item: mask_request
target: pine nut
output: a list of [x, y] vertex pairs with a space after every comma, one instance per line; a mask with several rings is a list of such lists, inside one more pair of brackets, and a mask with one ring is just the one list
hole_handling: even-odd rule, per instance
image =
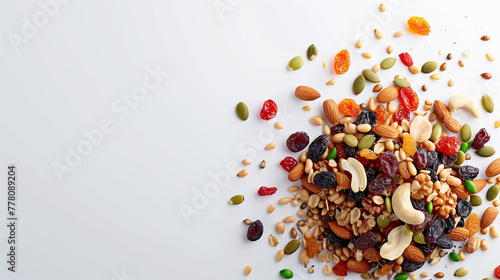
[[358, 48], [361, 48], [363, 46], [363, 42], [360, 40], [358, 40], [356, 44], [357, 49]]
[[372, 53], [370, 52], [363, 52], [361, 55], [365, 58], [369, 59], [372, 58]]
[[299, 204], [299, 202], [297, 198], [293, 198], [291, 202], [291, 204], [293, 207], [297, 207]]
[[284, 252], [283, 250], [279, 250], [277, 253], [276, 257], [276, 261], [279, 262], [284, 258]]
[[498, 229], [496, 225], [494, 225], [490, 227], [490, 234], [492, 238], [498, 238], [499, 236], [499, 234]]
[[271, 203], [268, 208], [268, 213], [270, 213], [274, 212], [275, 208], [276, 208], [275, 204]]
[[244, 169], [242, 170], [239, 172], [238, 172], [237, 176], [240, 177], [244, 177], [248, 175], [248, 170]]
[[458, 254], [461, 261], [463, 261], [467, 258], [465, 258], [465, 253], [463, 249], [461, 249]]
[[244, 270], [245, 276], [248, 276], [251, 272], [252, 270], [252, 266], [248, 265], [245, 267], [245, 272]]
[[387, 11], [386, 6], [386, 5], [382, 3], [381, 5], [380, 3], [380, 7], [379, 7], [381, 12], [386, 12]]
[[316, 115], [316, 116], [311, 117], [310, 119], [311, 123], [312, 123], [317, 126], [321, 126], [323, 123], [324, 122], [322, 118], [321, 117]]
[[285, 224], [283, 222], [279, 221], [278, 223], [277, 221], [276, 227], [279, 233], [282, 234], [285, 232]]
[[246, 165], [250, 165], [251, 163], [250, 159], [246, 159], [248, 158], [244, 159], [243, 159], [242, 163]]
[[301, 154], [299, 159], [301, 160], [299, 161], [303, 163], [306, 162], [307, 158], [307, 151], [303, 151]]
[[497, 207], [500, 205], [500, 202], [498, 200], [494, 200], [493, 203], [494, 206]]
[[291, 202], [292, 198], [290, 197], [284, 197], [280, 199], [279, 202], [281, 205], [285, 205]]
[[299, 191], [299, 187], [297, 186], [290, 186], [288, 189], [289, 192], [295, 192]]
[[311, 106], [307, 105], [303, 107], [303, 110], [308, 111], [310, 111], [312, 109]]
[[394, 46], [393, 45], [389, 45], [387, 48], [387, 53], [390, 54], [394, 51]]
[[431, 79], [436, 80], [440, 80], [441, 79], [441, 75], [439, 74], [433, 74], [429, 77], [431, 77]]
[[397, 31], [396, 33], [395, 31], [394, 37], [397, 38], [402, 36], [403, 34], [403, 32], [401, 31]]
[[276, 122], [275, 124], [275, 128], [279, 129], [283, 129], [284, 127], [282, 123], [280, 122]]
[[288, 223], [293, 223], [295, 220], [295, 216], [291, 215], [286, 217], [283, 219], [283, 222]]
[[377, 29], [375, 29], [374, 32], [375, 36], [377, 39], [381, 39], [383, 38], [383, 34], [381, 30]]
[[454, 79], [450, 79], [448, 82], [448, 86], [451, 87], [455, 86], [454, 85]]
[[487, 240], [486, 239], [482, 239], [480, 245], [481, 249], [485, 251], [489, 249], [489, 245]]
[[486, 56], [488, 60], [492, 62], [495, 61], [495, 58], [492, 54], [488, 53], [487, 52]]
[[380, 64], [376, 64], [374, 65], [372, 70], [376, 73], [378, 73], [379, 72], [381, 68]]
[[275, 143], [272, 142], [270, 143], [265, 146], [265, 150], [271, 150], [275, 148], [276, 147]]

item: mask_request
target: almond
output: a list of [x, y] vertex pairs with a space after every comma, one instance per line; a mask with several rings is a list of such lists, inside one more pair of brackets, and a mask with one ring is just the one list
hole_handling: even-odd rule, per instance
[[450, 116], [451, 118], [451, 113], [449, 109], [446, 104], [441, 101], [437, 100], [435, 100], [434, 103], [434, 111], [437, 118], [439, 122], [443, 123], [445, 118], [445, 117]]
[[306, 101], [311, 101], [316, 99], [320, 97], [321, 95], [318, 91], [310, 87], [306, 86], [298, 86], [295, 91], [295, 96], [300, 99]]
[[449, 185], [450, 189], [456, 194], [458, 198], [465, 200], [467, 199], [470, 193], [466, 190], [464, 186], [462, 185], [455, 186]]
[[447, 236], [448, 236], [454, 241], [462, 241], [466, 240], [469, 236], [469, 230], [460, 227], [456, 227], [452, 229], [452, 231], [448, 234], [443, 234]]
[[302, 176], [304, 173], [305, 168], [305, 164], [301, 162], [302, 163], [299, 163], [292, 169], [288, 175], [288, 177], [289, 181], [293, 182], [299, 180]]
[[339, 122], [339, 112], [338, 107], [335, 101], [331, 99], [328, 99], [323, 102], [323, 110], [325, 115], [329, 122], [333, 125], [337, 125]]
[[386, 103], [390, 102], [394, 100], [398, 97], [398, 90], [396, 87], [392, 86], [391, 86], [384, 89], [377, 95], [376, 100], [377, 102], [382, 103]]
[[483, 179], [476, 179], [472, 181], [473, 183], [476, 187], [477, 191], [476, 193], [478, 193], [486, 186], [487, 182], [487, 180]]
[[399, 134], [399, 131], [395, 128], [391, 126], [383, 124], [378, 124], [372, 128], [372, 131], [379, 136], [388, 138], [393, 139], [397, 138]]
[[450, 115], [451, 116], [445, 116], [443, 122], [449, 131], [453, 133], [459, 133], [462, 127], [460, 123]]
[[496, 218], [498, 214], [499, 210], [497, 208], [493, 207], [488, 207], [483, 214], [480, 223], [480, 227], [482, 228], [486, 228], [491, 225]]
[[369, 247], [371, 248], [363, 249], [363, 257], [369, 261], [374, 262], [378, 262], [381, 258], [379, 251], [373, 247]]
[[500, 158], [499, 158], [490, 163], [490, 164], [487, 168], [485, 172], [487, 177], [494, 177], [500, 174]]
[[323, 189], [315, 184], [311, 183], [308, 182], [308, 177], [309, 176], [305, 175], [300, 178], [301, 182], [304, 187], [305, 188], [310, 191], [316, 194], [317, 194], [323, 191]]
[[414, 262], [425, 262], [425, 257], [422, 251], [417, 247], [413, 245], [409, 245], [405, 250], [403, 253], [403, 256], [407, 259]]
[[353, 237], [353, 232], [345, 227], [341, 226], [338, 225], [337, 221], [332, 221], [328, 223], [330, 228], [333, 232], [334, 233], [341, 238], [349, 240]]
[[371, 269], [371, 265], [369, 264], [367, 260], [357, 261], [353, 258], [352, 258], [348, 260], [347, 264], [347, 268], [351, 271], [355, 272], [356, 273], [363, 273], [368, 271]]

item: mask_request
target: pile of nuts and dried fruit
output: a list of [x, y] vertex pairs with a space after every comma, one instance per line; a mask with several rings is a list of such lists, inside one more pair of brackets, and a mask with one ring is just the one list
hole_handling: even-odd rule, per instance
[[[377, 95], [369, 98], [368, 104], [359, 104], [349, 97], [341, 100], [326, 99], [323, 103], [323, 116], [311, 117], [311, 123], [323, 127], [323, 135], [310, 137], [306, 132], [300, 131], [291, 134], [285, 144], [292, 153], [302, 152], [298, 158], [286, 157], [280, 164], [288, 173], [288, 181], [301, 183], [290, 187], [291, 196], [280, 199], [282, 205], [290, 203], [298, 208], [297, 231], [293, 226], [290, 232], [292, 239], [276, 256], [277, 262], [297, 251], [300, 262], [307, 268], [312, 258], [326, 263], [322, 270], [328, 275], [347, 276], [348, 271], [359, 273], [363, 279], [378, 279], [385, 276], [389, 279], [396, 273], [395, 279], [416, 279], [414, 272], [428, 262], [432, 265], [438, 263], [447, 253], [451, 260], [457, 262], [465, 260], [465, 253], [471, 254], [480, 248], [488, 250], [488, 241], [477, 236], [478, 231], [485, 235], [489, 231], [493, 238], [498, 238], [498, 229], [493, 223], [498, 214], [499, 176], [496, 185], [494, 177], [500, 175], [500, 159], [494, 160], [485, 171], [486, 179], [481, 179], [479, 168], [466, 164], [471, 157], [468, 151], [474, 150], [478, 156], [489, 157], [495, 154], [494, 148], [486, 145], [491, 137], [485, 128], [474, 130], [467, 124], [462, 125], [451, 114], [460, 108], [468, 109], [474, 117], [479, 117], [482, 109], [474, 98], [465, 94], [458, 94], [452, 97], [447, 104], [439, 100], [425, 100], [424, 111], [417, 111], [420, 98], [403, 75], [397, 75], [390, 86], [383, 88], [377, 72], [381, 69], [390, 69], [398, 60], [391, 57], [383, 60], [378, 68], [363, 70], [353, 83], [353, 93], [360, 94], [368, 82], [374, 83]], [[412, 74], [430, 73], [438, 68], [437, 62], [431, 61], [416, 69], [409, 53], [401, 53], [399, 58]], [[350, 64], [349, 51], [343, 50], [335, 58], [332, 68], [337, 75], [348, 71]], [[244, 220], [248, 224], [247, 239], [255, 242], [263, 236], [264, 226], [260, 221]], [[299, 86], [294, 93], [297, 98], [304, 101], [314, 101], [322, 96], [318, 91], [308, 86]], [[494, 202], [480, 215], [473, 212], [473, 207], [483, 204], [478, 194], [488, 183], [493, 184], [487, 191], [486, 200]], [[408, 25], [421, 35], [428, 35], [431, 27], [421, 18], [412, 18]], [[262, 119], [269, 120], [276, 115], [277, 105], [269, 99], [263, 106]], [[285, 223], [295, 223], [296, 215], [290, 215], [275, 225], [280, 234], [285, 234]], [[484, 95], [482, 102], [483, 108], [491, 113], [494, 107], [491, 97]], [[296, 58], [290, 60], [289, 69], [295, 70], [303, 66], [305, 60]], [[237, 112], [242, 120], [248, 119], [248, 108], [238, 103]], [[310, 61], [317, 57], [317, 48], [313, 44], [307, 51]], [[468, 268], [464, 266], [455, 271], [455, 276], [462, 277], [468, 273]], [[276, 190], [262, 187], [258, 195], [272, 195]], [[293, 272], [285, 268], [279, 273], [286, 279], [293, 277]], [[454, 241], [458, 241], [463, 248], [456, 252], [446, 252], [454, 247]], [[274, 247], [278, 244], [276, 236], [270, 235], [269, 241]], [[233, 197], [229, 203], [242, 202], [243, 197]], [[271, 203], [268, 212], [272, 213], [276, 206]], [[441, 278], [445, 275], [441, 273], [435, 277]]]

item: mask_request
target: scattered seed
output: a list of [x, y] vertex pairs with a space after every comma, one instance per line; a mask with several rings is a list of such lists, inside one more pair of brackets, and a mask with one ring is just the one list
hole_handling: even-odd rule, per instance
[[309, 268], [308, 271], [310, 273], [314, 273], [314, 269], [313, 268]]
[[495, 179], [491, 177], [487, 179], [487, 181], [489, 184], [493, 184], [495, 180]]
[[279, 250], [277, 253], [276, 257], [276, 261], [279, 262], [283, 259], [284, 255], [284, 251], [283, 250]]
[[362, 48], [363, 44], [364, 43], [360, 40], [359, 39], [356, 43], [356, 47], [358, 48]]
[[482, 73], [481, 75], [483, 78], [488, 80], [491, 79], [492, 76], [491, 73], [485, 72], [486, 73]]
[[428, 122], [432, 122], [431, 123], [435, 121], [436, 120], [436, 116], [434, 112], [432, 112], [429, 116], [428, 120], [430, 121]]
[[326, 81], [326, 85], [334, 85], [335, 83], [335, 78], [333, 78], [327, 82]]
[[437, 278], [443, 278], [445, 276], [443, 272], [437, 272], [439, 273], [435, 273], [434, 276]]
[[370, 82], [375, 83], [379, 83], [380, 81], [380, 79], [378, 75], [372, 70], [368, 69], [364, 69], [362, 72], [362, 74], [365, 78], [367, 80]]
[[307, 105], [303, 107], [303, 110], [308, 111], [310, 111], [312, 109], [311, 106]]
[[392, 57], [387, 57], [389, 58], [385, 58], [380, 64], [380, 67], [385, 70], [388, 69], [392, 68], [395, 64], [396, 62], [396, 58]]
[[396, 33], [395, 31], [394, 37], [397, 38], [402, 36], [403, 34], [403, 32], [401, 31], [397, 31]]
[[416, 66], [417, 65], [413, 65], [409, 67], [408, 66], [409, 71], [413, 74], [419, 74], [421, 71], [420, 67]]
[[428, 277], [428, 273], [427, 272], [423, 272], [419, 275], [424, 278], [427, 277]]
[[484, 109], [489, 113], [492, 113], [494, 110], [494, 102], [490, 95], [484, 94], [481, 101]]
[[377, 29], [375, 29], [374, 32], [375, 36], [377, 39], [381, 39], [383, 38], [383, 34], [381, 30]]
[[250, 159], [246, 158], [242, 160], [242, 163], [246, 165], [250, 165], [251, 163]]
[[266, 167], [266, 163], [265, 160], [262, 160], [259, 166], [262, 170], [263, 169]]
[[486, 56], [489, 61], [493, 62], [495, 59], [495, 58], [492, 54], [488, 53], [487, 52]]
[[441, 75], [439, 74], [433, 74], [429, 77], [431, 77], [431, 79], [436, 80], [440, 80], [441, 79]]
[[500, 202], [498, 200], [494, 200], [493, 203], [494, 206], [497, 207], [500, 205]]
[[307, 56], [310, 61], [312, 61], [316, 58], [318, 54], [318, 50], [316, 46], [313, 44], [311, 45], [310, 45], [307, 51]]
[[421, 72], [424, 73], [430, 73], [436, 70], [436, 69], [438, 65], [436, 61], [429, 61], [425, 63], [424, 63], [421, 69]]
[[317, 115], [310, 118], [311, 123], [317, 126], [321, 126], [324, 122], [322, 118], [323, 117], [321, 117]]
[[472, 206], [480, 206], [482, 204], [482, 200], [480, 196], [475, 195], [471, 195], [470, 198], [470, 202]]
[[244, 177], [248, 175], [248, 170], [244, 169], [242, 170], [239, 172], [238, 171], [237, 177]]
[[432, 101], [430, 100], [425, 100], [425, 104], [428, 105], [432, 105]]
[[378, 73], [379, 72], [381, 68], [380, 64], [375, 64], [372, 69], [375, 73]]
[[454, 79], [450, 79], [448, 82], [448, 86], [451, 87], [455, 86], [454, 85]]
[[365, 58], [370, 59], [372, 57], [372, 53], [370, 52], [363, 52], [361, 55]]
[[445, 62], [441, 64], [440, 69], [441, 71], [445, 71], [447, 69], [447, 65], [446, 62]]
[[362, 109], [365, 109], [369, 106], [365, 103], [361, 103], [360, 106]]
[[271, 203], [268, 208], [268, 212], [269, 214], [273, 212], [275, 212], [273, 211], [277, 208], [276, 207], [274, 203]]
[[292, 58], [289, 63], [288, 65], [288, 69], [294, 71], [300, 69], [304, 64], [304, 58], [301, 56], [297, 56], [293, 58]]
[[440, 48], [439, 53], [440, 57], [442, 54], [442, 50]]
[[291, 215], [286, 217], [283, 219], [283, 222], [288, 223], [293, 223], [295, 220], [295, 216]]
[[272, 142], [270, 143], [265, 146], [265, 150], [272, 150], [276, 147], [275, 143]]
[[489, 35], [485, 35], [481, 37], [481, 40], [485, 41], [489, 41], [490, 40], [490, 36]]
[[361, 274], [361, 278], [367, 280], [372, 278], [370, 273], [365, 273], [367, 272]]
[[327, 65], [325, 61], [323, 61], [323, 65], [326, 70], [327, 66]]
[[500, 126], [500, 122], [496, 120], [495, 120], [494, 124], [495, 128], [499, 128]]
[[397, 87], [402, 88], [406, 88], [410, 86], [410, 84], [407, 80], [403, 79], [395, 79], [393, 82]]
[[333, 273], [333, 271], [331, 267], [327, 264], [325, 266], [324, 264], [323, 270], [324, 274], [328, 276], [332, 275]]
[[279, 129], [283, 129], [284, 127], [282, 123], [280, 122], [276, 122], [275, 124], [275, 128]]
[[486, 197], [488, 201], [492, 201], [495, 200], [498, 195], [499, 191], [499, 186], [496, 184], [489, 188], [487, 192]]
[[380, 4], [379, 8], [381, 12], [386, 12], [387, 8], [386, 10], [386, 6], [383, 2], [382, 4]]
[[492, 225], [490, 228], [490, 236], [493, 238], [498, 238], [499, 236], [499, 234], [498, 229], [496, 225]]
[[291, 202], [292, 198], [290, 197], [284, 197], [280, 199], [279, 202], [281, 205], [285, 205]]
[[364, 88], [366, 83], [365, 78], [363, 75], [359, 75], [355, 80], [353, 84], [353, 92], [357, 95], [361, 93], [362, 92]]
[[244, 274], [245, 272], [245, 276], [247, 276], [251, 273], [252, 269], [252, 266], [248, 265], [245, 267]]
[[460, 67], [464, 67], [464, 63], [460, 60], [459, 59], [458, 63]]
[[245, 219], [244, 221], [243, 219], [244, 224], [249, 225], [253, 222], [249, 219]]
[[465, 50], [467, 51], [464, 51], [463, 55], [466, 57], [468, 57], [470, 55], [470, 51], [469, 50]]
[[296, 239], [293, 239], [286, 245], [284, 249], [284, 253], [287, 255], [293, 254], [299, 247], [300, 245], [300, 241]]
[[480, 243], [480, 245], [481, 249], [485, 251], [489, 249], [489, 245], [487, 240], [486, 239], [482, 239]]
[[446, 58], [449, 60], [451, 60], [453, 56], [451, 53], [449, 53]]
[[244, 196], [242, 195], [236, 195], [232, 197], [231, 197], [229, 201], [229, 203], [233, 205], [237, 205], [241, 204], [244, 200]]
[[469, 270], [469, 268], [467, 267], [461, 267], [459, 268], [455, 271], [454, 276], [458, 277], [462, 277], [468, 274]]
[[427, 91], [428, 88], [427, 85], [423, 85], [422, 88], [423, 91]]
[[378, 84], [374, 86], [373, 91], [374, 92], [378, 92], [383, 88], [382, 84]]
[[389, 45], [387, 48], [387, 53], [390, 54], [394, 51], [394, 46], [393, 45]]

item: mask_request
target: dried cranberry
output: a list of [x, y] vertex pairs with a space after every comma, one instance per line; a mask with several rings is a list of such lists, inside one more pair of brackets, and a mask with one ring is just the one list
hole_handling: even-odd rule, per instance
[[328, 141], [324, 135], [320, 135], [310, 144], [309, 149], [307, 153], [308, 158], [312, 160], [314, 162], [316, 162], [321, 159], [322, 155], [326, 152], [327, 146]]
[[341, 261], [335, 265], [332, 269], [335, 274], [335, 275], [340, 276], [347, 276], [347, 266], [345, 262], [343, 261]]
[[277, 105], [276, 104], [273, 100], [269, 99], [270, 100], [265, 101], [261, 110], [260, 115], [261, 119], [265, 120], [269, 120], [274, 118], [276, 116], [278, 109]]
[[458, 154], [454, 153], [456, 154], [448, 155], [442, 154], [441, 156], [441, 160], [445, 168], [450, 168], [455, 164], [458, 159]]
[[315, 184], [322, 188], [326, 189], [330, 189], [337, 185], [336, 176], [334, 173], [327, 171], [323, 171], [316, 174], [313, 179], [314, 184]]
[[426, 262], [415, 262], [408, 260], [410, 259], [405, 258], [401, 266], [403, 272], [412, 272], [417, 270], [421, 268], [425, 263]]
[[354, 158], [357, 160], [364, 166], [368, 165], [371, 161], [371, 160], [361, 156], [360, 153], [362, 151], [358, 150], [355, 153]]
[[463, 180], [473, 180], [478, 176], [479, 172], [479, 168], [468, 165], [463, 165], [458, 169], [459, 177]]
[[399, 54], [399, 56], [402, 62], [405, 66], [409, 67], [413, 65], [413, 61], [411, 56], [406, 52], [404, 53]]
[[437, 239], [444, 231], [445, 225], [445, 220], [441, 217], [437, 217], [427, 230], [426, 237], [425, 241], [427, 242], [425, 243], [434, 243]]
[[302, 131], [299, 131], [294, 133], [289, 136], [286, 142], [286, 144], [288, 148], [291, 152], [298, 152], [304, 149], [309, 143], [309, 137], [307, 133]]
[[390, 178], [386, 176], [383, 176], [379, 178], [374, 180], [369, 184], [368, 188], [370, 192], [376, 195], [380, 195], [381, 194], [386, 196], [390, 196], [395, 190], [397, 186], [393, 183], [392, 178]]
[[405, 120], [410, 120], [410, 112], [404, 108], [401, 108], [394, 113], [393, 117], [393, 121], [397, 122], [400, 125], [402, 125], [402, 121]]
[[370, 231], [366, 233], [359, 236], [355, 238], [353, 244], [354, 242], [355, 248], [356, 248], [360, 250], [367, 249], [374, 246], [377, 242], [377, 238], [376, 234], [372, 231]]
[[260, 239], [263, 233], [264, 227], [261, 221], [260, 220], [256, 220], [249, 225], [247, 232], [247, 239], [250, 241], [256, 241]]
[[277, 190], [277, 188], [275, 187], [267, 187], [263, 186], [259, 188], [258, 193], [259, 196], [266, 196], [273, 195]]
[[460, 147], [460, 142], [458, 138], [454, 136], [445, 136], [440, 139], [436, 145], [436, 150], [444, 154], [449, 155], [455, 154], [459, 151]]
[[332, 135], [343, 132], [344, 131], [344, 127], [346, 126], [339, 124], [337, 125], [335, 125], [331, 127], [331, 131]]
[[398, 93], [398, 97], [400, 102], [406, 110], [412, 112], [418, 110], [419, 100], [417, 93], [410, 87], [406, 87], [408, 88], [399, 88]]
[[365, 124], [369, 124], [373, 127], [377, 122], [377, 117], [376, 113], [372, 112], [367, 109], [363, 109], [358, 116], [356, 125]]
[[395, 228], [401, 225], [401, 224], [400, 220], [398, 220], [390, 222], [388, 226], [384, 229], [383, 233], [386, 238], [390, 232]]
[[380, 159], [380, 163], [382, 167], [383, 171], [388, 177], [392, 179], [397, 172], [399, 163], [396, 157], [392, 152], [388, 151], [387, 151], [383, 153]]
[[285, 170], [289, 172], [297, 165], [297, 160], [295, 158], [291, 157], [285, 157], [280, 163], [281, 167]]
[[475, 136], [473, 141], [472, 148], [476, 149], [480, 149], [481, 148], [490, 140], [491, 136], [486, 130], [485, 128], [481, 128], [477, 134]]

